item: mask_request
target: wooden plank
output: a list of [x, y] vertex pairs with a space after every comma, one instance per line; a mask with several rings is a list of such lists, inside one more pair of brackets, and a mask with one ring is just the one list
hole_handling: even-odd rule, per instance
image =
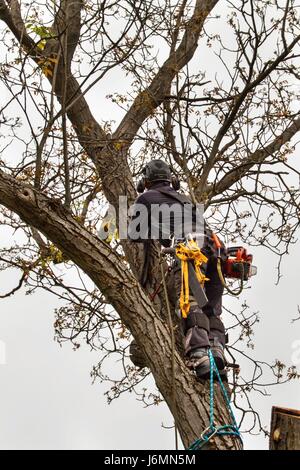
[[273, 406], [272, 409], [271, 425], [270, 442], [270, 450], [300, 450], [300, 410], [296, 410], [292, 409]]
[[274, 406], [272, 408], [272, 413], [281, 413], [291, 415], [296, 417], [300, 417], [300, 410], [290, 409], [291, 408], [286, 408]]

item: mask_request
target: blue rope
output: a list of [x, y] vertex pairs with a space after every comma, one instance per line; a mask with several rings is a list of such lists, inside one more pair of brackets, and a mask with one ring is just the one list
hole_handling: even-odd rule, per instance
[[[215, 435], [223, 436], [228, 435], [238, 437], [242, 444], [242, 439], [230, 402], [228, 395], [221, 378], [212, 353], [209, 348], [208, 353], [210, 364], [210, 423], [208, 428], [205, 433], [198, 439], [192, 443], [188, 450], [199, 450]], [[225, 401], [228, 410], [232, 420], [232, 424], [225, 425], [216, 427], [214, 423], [214, 374], [215, 373], [219, 382]]]

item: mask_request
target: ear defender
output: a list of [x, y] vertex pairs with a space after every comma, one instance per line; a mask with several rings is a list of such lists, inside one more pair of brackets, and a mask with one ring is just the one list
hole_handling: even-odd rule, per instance
[[140, 194], [142, 194], [144, 192], [145, 188], [145, 177], [142, 177], [138, 182], [136, 188], [137, 192]]
[[173, 175], [172, 175], [171, 179], [171, 183], [174, 190], [176, 190], [176, 191], [180, 189], [180, 181], [178, 177], [179, 176]]

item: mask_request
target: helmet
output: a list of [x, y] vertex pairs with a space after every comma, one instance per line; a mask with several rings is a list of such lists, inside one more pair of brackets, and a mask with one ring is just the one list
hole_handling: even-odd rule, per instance
[[144, 167], [143, 172], [145, 179], [150, 182], [161, 181], [166, 181], [171, 182], [171, 171], [169, 165], [167, 165], [164, 161], [156, 159], [157, 160], [154, 160], [149, 163]]
[[142, 171], [143, 177], [139, 181], [137, 185], [137, 193], [143, 193], [145, 189], [147, 183], [151, 183], [159, 181], [164, 181], [172, 183], [175, 190], [179, 189], [179, 181], [177, 177], [171, 175], [171, 170], [169, 166], [165, 162], [161, 160], [156, 159], [146, 164]]

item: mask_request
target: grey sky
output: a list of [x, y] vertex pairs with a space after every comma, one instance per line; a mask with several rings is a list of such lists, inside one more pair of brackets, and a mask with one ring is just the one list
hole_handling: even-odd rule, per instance
[[[146, 408], [130, 394], [125, 395], [108, 407], [103, 394], [107, 386], [97, 383], [92, 387], [89, 372], [98, 359], [98, 353], [90, 352], [88, 347], [82, 347], [75, 353], [67, 343], [62, 349], [53, 340], [54, 309], [59, 301], [44, 291], [27, 297], [23, 289], [11, 298], [0, 301], [0, 342], [5, 346], [6, 364], [0, 365], [0, 449], [169, 449], [174, 447], [173, 431], [162, 428], [162, 423], [167, 426], [172, 425], [172, 418], [165, 405]], [[282, 269], [283, 278], [278, 286], [274, 286], [276, 279], [276, 258], [264, 249], [249, 250], [255, 254], [254, 262], [258, 267], [258, 274], [251, 282], [251, 288], [241, 296], [241, 300], [246, 299], [252, 311], [259, 310], [261, 321], [256, 327], [254, 356], [261, 360], [272, 362], [276, 357], [291, 366], [295, 343], [300, 341], [300, 321], [292, 324], [291, 319], [297, 317], [297, 306], [300, 302], [299, 283], [299, 252], [300, 246], [299, 241], [284, 262]], [[100, 121], [107, 118], [120, 122], [120, 110], [114, 105], [109, 106], [105, 96], [113, 92], [125, 92], [129, 80], [122, 79], [116, 70], [102, 81], [101, 87], [88, 93], [89, 103], [94, 107], [93, 112]], [[268, 397], [255, 396], [254, 403], [264, 423], [269, 429], [271, 406], [276, 405], [300, 409], [299, 381], [268, 389], [272, 395]], [[262, 435], [256, 436], [246, 435], [245, 447], [249, 449], [262, 449], [268, 447], [268, 442]], [[0, 273], [0, 294], [4, 293], [16, 285], [15, 273]], [[217, 64], [210, 61], [207, 72], [213, 77]], [[226, 297], [224, 301], [227, 306], [236, 306], [236, 299]], [[1, 245], [9, 242], [0, 226]], [[199, 63], [208, 64], [207, 47]], [[247, 374], [247, 364], [240, 360], [243, 372]], [[295, 363], [300, 373], [300, 361]], [[217, 8], [222, 11], [223, 5]], [[0, 46], [0, 54], [4, 53]]]

